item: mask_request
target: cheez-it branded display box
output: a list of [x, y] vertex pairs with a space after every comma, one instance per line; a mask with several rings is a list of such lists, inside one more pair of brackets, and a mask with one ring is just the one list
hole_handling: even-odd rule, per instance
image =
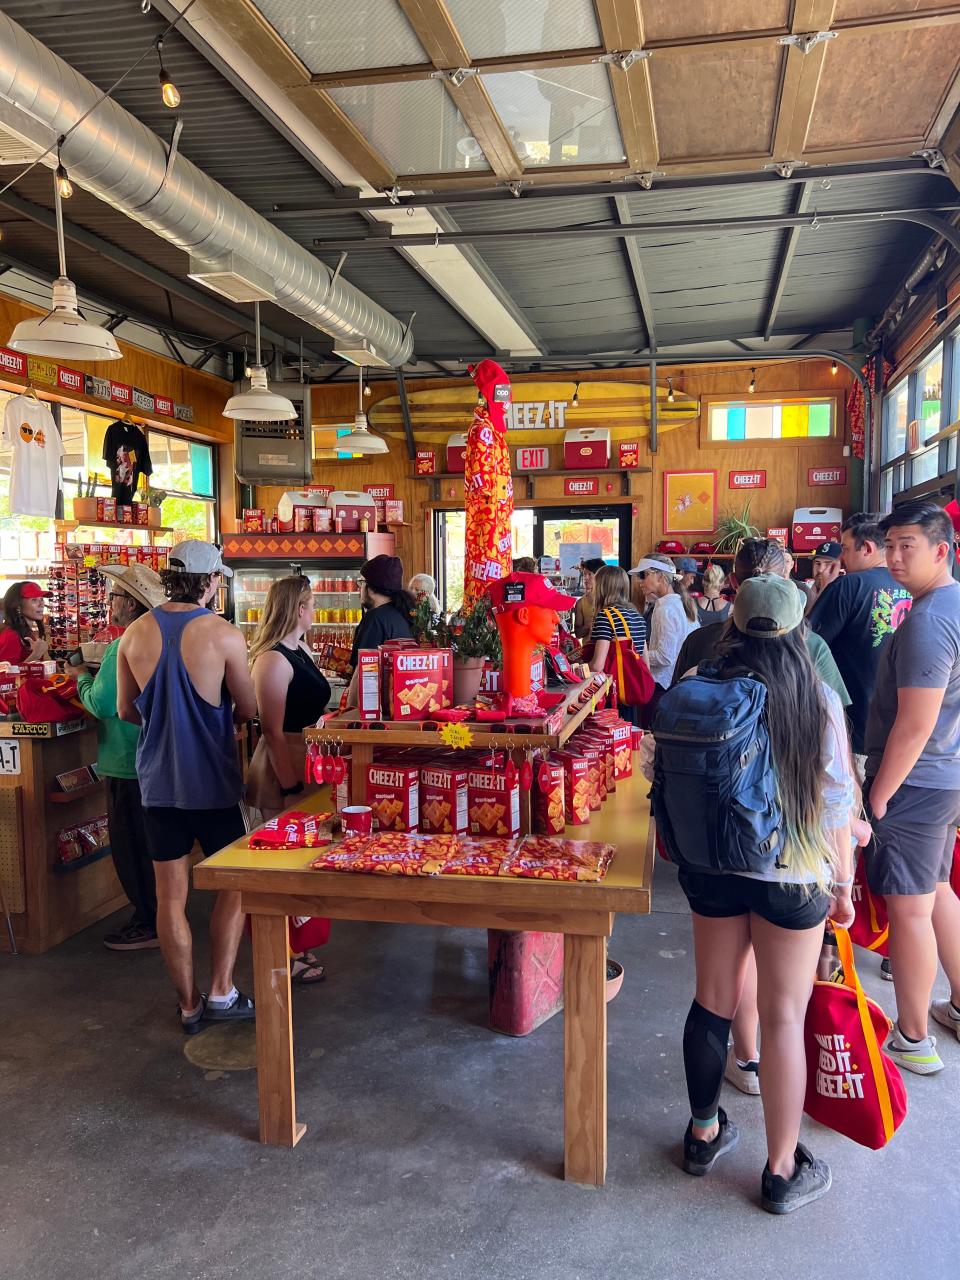
[[450, 435], [446, 449], [447, 471], [454, 474], [463, 474], [465, 470], [465, 460], [467, 437], [465, 433]]
[[579, 428], [566, 431], [564, 435], [564, 468], [569, 469], [586, 469], [607, 468], [610, 462], [611, 436], [608, 428]]
[[372, 808], [374, 828], [383, 831], [412, 832], [417, 830], [419, 822], [419, 769], [415, 766], [384, 761], [371, 764], [367, 770], [367, 804]]
[[420, 831], [427, 833], [465, 833], [468, 829], [468, 771], [466, 767], [431, 763], [420, 768]]
[[519, 786], [516, 782], [511, 786], [508, 782], [505, 771], [494, 769], [479, 769], [471, 768], [468, 775], [468, 808], [470, 831], [473, 835], [488, 836], [514, 836], [519, 834]]
[[383, 648], [382, 657], [387, 671], [385, 713], [387, 719], [412, 721], [425, 719], [433, 712], [452, 705], [452, 652], [448, 649], [427, 649], [411, 646], [398, 649]]

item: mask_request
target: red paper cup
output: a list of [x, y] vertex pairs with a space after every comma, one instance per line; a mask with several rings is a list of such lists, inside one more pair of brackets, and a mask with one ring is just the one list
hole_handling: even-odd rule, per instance
[[368, 806], [356, 805], [344, 807], [341, 811], [341, 819], [345, 834], [352, 835], [370, 835], [372, 831], [372, 809]]
[[634, 726], [633, 725], [631, 733], [632, 742], [631, 743], [633, 752], [640, 750], [641, 745], [644, 735], [644, 729]]

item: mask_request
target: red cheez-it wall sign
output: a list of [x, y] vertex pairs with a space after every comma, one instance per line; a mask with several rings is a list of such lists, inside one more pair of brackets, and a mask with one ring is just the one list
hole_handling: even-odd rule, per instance
[[813, 487], [820, 487], [846, 484], [846, 467], [840, 467], [825, 467], [808, 469], [808, 486]]
[[728, 478], [728, 487], [733, 490], [754, 489], [761, 489], [766, 487], [766, 470], [756, 471], [730, 471]]
[[599, 477], [564, 477], [564, 496], [599, 496]]

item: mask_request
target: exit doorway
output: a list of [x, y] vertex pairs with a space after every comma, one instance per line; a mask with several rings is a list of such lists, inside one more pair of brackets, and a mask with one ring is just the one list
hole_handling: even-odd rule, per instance
[[[631, 541], [631, 504], [623, 503], [614, 505], [520, 508], [513, 510], [513, 557], [532, 556], [539, 562], [545, 555], [561, 562], [561, 569], [566, 571], [568, 562], [596, 556], [626, 568], [630, 567]], [[455, 509], [434, 512], [434, 563], [437, 569], [438, 593], [445, 613], [458, 609], [462, 602], [465, 549], [465, 510]]]

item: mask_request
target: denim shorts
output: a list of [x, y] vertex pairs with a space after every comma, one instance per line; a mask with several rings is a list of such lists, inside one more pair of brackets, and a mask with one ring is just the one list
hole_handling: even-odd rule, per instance
[[829, 898], [816, 887], [760, 880], [732, 873], [702, 873], [679, 869], [679, 883], [694, 913], [709, 918], [731, 918], [754, 913], [773, 925], [790, 930], [806, 930], [822, 924], [827, 916]]

